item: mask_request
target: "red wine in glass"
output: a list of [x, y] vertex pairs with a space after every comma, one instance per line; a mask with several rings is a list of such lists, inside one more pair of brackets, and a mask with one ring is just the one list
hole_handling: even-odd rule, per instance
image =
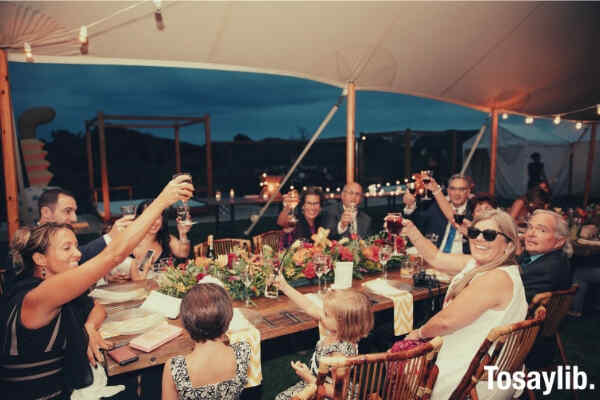
[[461, 224], [463, 223], [465, 215], [463, 214], [455, 214], [454, 217], [456, 223], [460, 225]]
[[415, 182], [410, 182], [408, 185], [408, 189], [411, 194], [414, 195], [416, 194], [416, 186]]

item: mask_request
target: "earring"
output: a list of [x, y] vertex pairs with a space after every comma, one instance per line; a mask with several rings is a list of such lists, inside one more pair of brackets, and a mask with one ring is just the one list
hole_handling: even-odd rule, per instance
[[42, 267], [41, 272], [42, 279], [45, 279], [46, 277], [46, 268], [44, 267]]

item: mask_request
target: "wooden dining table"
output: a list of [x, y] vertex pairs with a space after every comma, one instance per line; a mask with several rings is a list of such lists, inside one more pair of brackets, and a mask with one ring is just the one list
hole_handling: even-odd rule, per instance
[[[318, 327], [318, 321], [306, 314], [284, 295], [280, 294], [278, 298], [274, 299], [262, 297], [254, 298], [252, 307], [246, 307], [243, 301], [234, 301], [234, 307], [239, 308], [249, 322], [260, 331], [261, 342], [272, 339], [312, 329]], [[148, 353], [132, 349], [139, 356], [139, 360], [130, 364], [121, 366], [109, 357], [105, 357], [104, 365], [108, 376], [113, 376], [129, 372], [136, 371], [163, 364], [170, 358], [174, 356], [191, 352], [194, 346], [194, 342], [184, 329], [183, 334], [171, 341]], [[414, 302], [445, 294], [447, 284], [441, 284], [439, 288], [413, 288], [411, 278], [402, 277], [399, 270], [388, 271], [388, 279], [391, 285], [412, 292]], [[367, 281], [378, 278], [382, 274], [368, 275], [362, 280], [353, 279], [353, 288], [364, 292], [371, 302], [373, 311], [377, 312], [393, 308], [393, 301], [389, 298], [375, 294], [362, 286]], [[115, 313], [140, 306], [143, 300], [137, 300], [122, 303], [105, 305], [109, 317]], [[116, 345], [123, 345], [127, 343], [137, 335], [111, 337], [107, 339]], [[130, 285], [151, 289], [156, 288], [156, 283], [152, 281], [140, 281]], [[317, 286], [312, 285], [297, 288], [302, 293], [317, 293]], [[178, 318], [167, 322], [177, 326], [182, 326], [182, 321]]]

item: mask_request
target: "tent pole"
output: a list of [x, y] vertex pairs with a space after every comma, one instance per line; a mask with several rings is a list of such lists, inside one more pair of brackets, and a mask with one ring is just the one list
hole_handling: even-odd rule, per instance
[[212, 197], [214, 193], [213, 190], [213, 174], [212, 151], [211, 137], [210, 120], [210, 115], [207, 114], [204, 118], [205, 135], [205, 139], [206, 167], [206, 176], [208, 197]]
[[457, 132], [453, 131], [451, 135], [452, 144], [451, 145], [451, 174], [454, 174], [456, 170], [457, 162]]
[[404, 157], [404, 175], [407, 179], [411, 174], [411, 131], [408, 127], [404, 134], [404, 148], [405, 152]]
[[348, 91], [347, 98], [347, 126], [346, 149], [346, 182], [349, 183], [354, 182], [355, 158], [355, 119], [356, 99], [355, 82], [349, 82], [347, 86]]
[[99, 143], [100, 152], [101, 172], [102, 198], [104, 206], [104, 214], [103, 218], [105, 221], [109, 221], [111, 217], [110, 205], [109, 192], [108, 173], [107, 168], [106, 145], [105, 137], [104, 116], [103, 112], [99, 111], [98, 114], [98, 121]]
[[177, 173], [181, 173], [181, 158], [180, 147], [179, 130], [179, 126], [175, 125], [174, 129], [175, 141], [175, 149], [176, 163], [175, 168]]
[[6, 205], [7, 211], [8, 234], [9, 242], [12, 238], [19, 227], [18, 195], [17, 182], [15, 150], [15, 134], [13, 129], [12, 116], [12, 109], [10, 99], [10, 88], [8, 76], [8, 65], [7, 56], [5, 50], [0, 49], [0, 127], [2, 135], [3, 163], [5, 186]]
[[497, 110], [493, 109], [492, 112], [492, 131], [490, 149], [490, 168], [489, 191], [490, 195], [495, 195], [496, 172], [497, 156], [498, 134], [498, 114]]
[[568, 181], [568, 195], [571, 196], [572, 194], [573, 172], [574, 149], [575, 145], [574, 143], [570, 143], [569, 148], [570, 148], [569, 155], [569, 160]]
[[248, 229], [244, 233], [247, 237], [253, 229], [256, 226], [260, 219], [276, 197], [280, 194], [280, 190], [282, 189], [297, 167], [301, 162], [324, 129], [338, 110], [346, 95], [346, 89], [342, 94], [338, 99], [335, 105], [331, 109], [325, 118], [321, 123], [309, 141], [282, 180], [276, 191], [273, 192], [268, 200], [260, 210], [258, 215], [252, 215], [251, 218], [252, 223]]
[[88, 169], [89, 186], [90, 188], [91, 198], [97, 201], [97, 198], [95, 198], [95, 192], [94, 171], [93, 167], [92, 146], [92, 139], [90, 129], [90, 122], [86, 120], [85, 125], [85, 132], [86, 150]]
[[596, 131], [597, 123], [594, 122], [592, 125], [590, 144], [588, 154], [587, 169], [586, 173], [585, 190], [583, 204], [584, 208], [588, 204], [591, 188], [592, 172], [593, 168], [595, 152], [596, 140]]

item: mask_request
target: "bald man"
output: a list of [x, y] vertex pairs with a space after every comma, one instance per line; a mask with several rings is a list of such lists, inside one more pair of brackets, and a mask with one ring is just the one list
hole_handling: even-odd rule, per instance
[[371, 219], [365, 212], [357, 210], [362, 200], [363, 193], [361, 185], [355, 182], [352, 182], [345, 185], [341, 195], [341, 203], [330, 206], [325, 210], [325, 227], [330, 230], [330, 238], [338, 240], [343, 237], [349, 237], [351, 233], [356, 233], [359, 237], [364, 238], [369, 235], [371, 226]]

